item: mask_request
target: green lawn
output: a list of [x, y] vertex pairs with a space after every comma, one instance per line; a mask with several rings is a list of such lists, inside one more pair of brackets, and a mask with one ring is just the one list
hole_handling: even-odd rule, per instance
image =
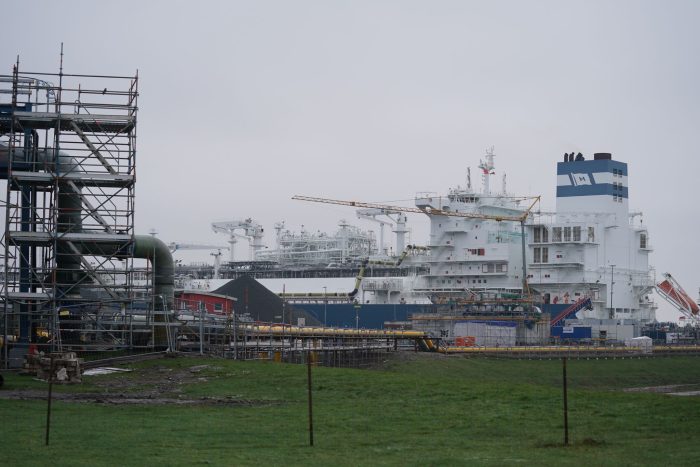
[[[700, 384], [700, 358], [682, 357], [639, 359], [569, 360], [570, 435], [573, 445], [567, 448], [561, 446], [563, 435], [561, 364], [559, 360], [509, 360], [421, 354], [391, 360], [376, 370], [314, 368], [314, 409], [315, 447], [308, 446], [305, 366], [264, 362], [236, 362], [218, 359], [176, 358], [132, 364], [133, 373], [86, 378], [82, 386], [57, 387], [57, 391], [116, 392], [162, 391], [181, 398], [222, 397], [257, 402], [238, 406], [206, 406], [115, 405], [83, 402], [54, 402], [50, 447], [44, 447], [45, 401], [0, 400], [0, 462], [4, 465], [389, 465], [514, 465], [700, 465], [700, 397], [682, 397], [646, 392], [622, 392], [623, 388], [677, 384]], [[47, 388], [45, 383], [5, 373], [6, 385], [0, 391]], [[167, 379], [183, 372], [192, 376], [181, 384]], [[210, 365], [198, 371], [187, 373], [195, 365]], [[117, 389], [108, 385], [118, 381]]]

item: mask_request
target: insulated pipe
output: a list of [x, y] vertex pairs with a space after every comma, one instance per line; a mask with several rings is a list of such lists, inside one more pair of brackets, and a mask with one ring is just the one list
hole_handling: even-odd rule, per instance
[[[74, 233], [82, 231], [82, 206], [81, 193], [67, 183], [58, 181], [58, 196], [57, 203], [58, 209], [57, 232], [62, 233], [70, 232]], [[74, 284], [79, 284], [82, 277], [80, 257], [70, 250], [67, 245], [59, 243], [56, 254], [57, 270], [56, 282], [60, 287], [70, 289], [72, 294], [79, 294], [80, 288]], [[34, 163], [24, 149], [15, 149], [14, 168], [32, 171], [31, 163], [52, 166], [54, 162], [54, 152], [52, 148], [36, 150], [36, 158]], [[80, 166], [73, 157], [64, 152], [58, 151], [58, 164], [56, 172], [59, 176], [76, 170]], [[9, 148], [5, 145], [0, 143], [0, 178], [7, 179], [9, 172]], [[64, 296], [59, 291], [59, 297]]]
[[[171, 309], [174, 302], [174, 269], [172, 256], [166, 244], [157, 238], [147, 235], [135, 235], [131, 255], [136, 258], [143, 258], [151, 261], [155, 276], [154, 281], [154, 295], [162, 297], [161, 304], [167, 309]], [[69, 232], [74, 233], [82, 231], [82, 204], [81, 193], [66, 183], [59, 182], [59, 190], [57, 202], [58, 208], [58, 232], [62, 233]], [[81, 263], [80, 256], [68, 251], [58, 251], [58, 261], [59, 276], [62, 280], [57, 279], [58, 284], [74, 284], [80, 280]], [[79, 165], [74, 158], [65, 152], [59, 151], [57, 172], [60, 176], [77, 170]], [[0, 178], [8, 178], [8, 149], [6, 145], [0, 144]], [[53, 164], [53, 149], [37, 151], [37, 161], [49, 165]], [[98, 256], [103, 255], [99, 245], [84, 244], [85, 253]], [[16, 151], [21, 162], [16, 165], [22, 165], [27, 163], [23, 156], [24, 150], [20, 149]]]
[[[398, 338], [431, 340], [426, 332], [411, 330], [387, 330], [336, 328], [324, 327], [308, 327], [273, 324], [262, 325], [256, 324], [240, 324], [239, 328], [255, 334], [281, 336], [305, 336], [309, 337], [320, 336], [342, 336], [376, 338]], [[431, 342], [428, 346], [435, 345]]]
[[[153, 293], [156, 298], [154, 307], [158, 311], [172, 310], [174, 306], [174, 265], [171, 253], [167, 245], [159, 239], [149, 235], [134, 235], [130, 255], [135, 258], [142, 258], [150, 261], [154, 272]], [[58, 222], [57, 229], [58, 233], [81, 232], [83, 203], [79, 187], [75, 189], [71, 184], [59, 181], [57, 202], [58, 212]], [[78, 294], [80, 289], [76, 286], [82, 277], [81, 257], [65, 245], [59, 244], [57, 254], [57, 273], [56, 282]], [[58, 151], [56, 172], [59, 176], [79, 169], [79, 163], [69, 154]], [[9, 152], [7, 146], [0, 144], [0, 178], [7, 179], [9, 172]], [[81, 243], [82, 253], [98, 256], [113, 255], [113, 250], [109, 253], [104, 252], [99, 244]], [[48, 165], [54, 164], [54, 151], [50, 148], [37, 151], [36, 161]], [[24, 150], [17, 150], [19, 162], [16, 167], [32, 169], [30, 160]], [[165, 344], [165, 328], [158, 328], [153, 342], [158, 346]], [[155, 321], [164, 321], [163, 315], [158, 315]]]
[[154, 275], [153, 284], [153, 294], [156, 298], [156, 309], [160, 311], [172, 310], [174, 305], [174, 265], [172, 255], [167, 245], [161, 240], [155, 237], [148, 235], [134, 235], [131, 256], [149, 260], [152, 266]]

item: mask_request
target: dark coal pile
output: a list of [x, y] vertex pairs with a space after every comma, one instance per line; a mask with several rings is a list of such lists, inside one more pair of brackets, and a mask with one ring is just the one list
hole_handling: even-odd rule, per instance
[[[223, 286], [213, 291], [213, 293], [237, 298], [235, 309], [237, 313], [248, 313], [253, 320], [265, 322], [281, 322], [280, 318], [283, 314], [283, 300], [278, 296], [266, 288], [250, 276], [243, 276], [230, 281]], [[305, 311], [296, 309], [288, 304], [284, 309], [284, 322], [296, 325], [299, 318], [304, 318], [306, 325], [316, 326], [322, 323]]]

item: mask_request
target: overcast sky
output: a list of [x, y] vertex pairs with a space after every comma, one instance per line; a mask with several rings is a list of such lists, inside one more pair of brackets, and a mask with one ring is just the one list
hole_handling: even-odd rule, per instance
[[[374, 225], [356, 220], [351, 209], [290, 201], [294, 194], [408, 204], [417, 191], [442, 192], [464, 182], [467, 167], [475, 168], [487, 147], [495, 146], [497, 169], [507, 171], [509, 192], [543, 195], [542, 209], [554, 209], [557, 163], [565, 152], [612, 152], [614, 159], [629, 163], [630, 207], [644, 212], [654, 250], [652, 261], [658, 273], [671, 271], [695, 299], [700, 285], [698, 208], [700, 84], [700, 1], [389, 1], [109, 2], [33, 1], [30, 9], [23, 2], [9, 2], [1, 8], [4, 16], [0, 64], [8, 74], [18, 54], [24, 71], [57, 71], [61, 41], [65, 48], [64, 68], [67, 73], [128, 74], [139, 72], [140, 102], [138, 135], [137, 232], [156, 228], [164, 241], [226, 242], [210, 230], [211, 221], [251, 217], [265, 226], [271, 247], [274, 222], [285, 220], [291, 229], [332, 231], [341, 217], [369, 229]], [[409, 217], [413, 243], [427, 243], [427, 217]]]

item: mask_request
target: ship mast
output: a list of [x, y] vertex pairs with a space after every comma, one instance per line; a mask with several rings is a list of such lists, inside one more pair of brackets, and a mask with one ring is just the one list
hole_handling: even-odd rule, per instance
[[491, 175], [494, 174], [495, 165], [494, 164], [494, 147], [486, 149], [486, 161], [480, 160], [479, 168], [482, 170], [483, 194], [487, 195], [490, 194], [490, 188], [489, 184]]

